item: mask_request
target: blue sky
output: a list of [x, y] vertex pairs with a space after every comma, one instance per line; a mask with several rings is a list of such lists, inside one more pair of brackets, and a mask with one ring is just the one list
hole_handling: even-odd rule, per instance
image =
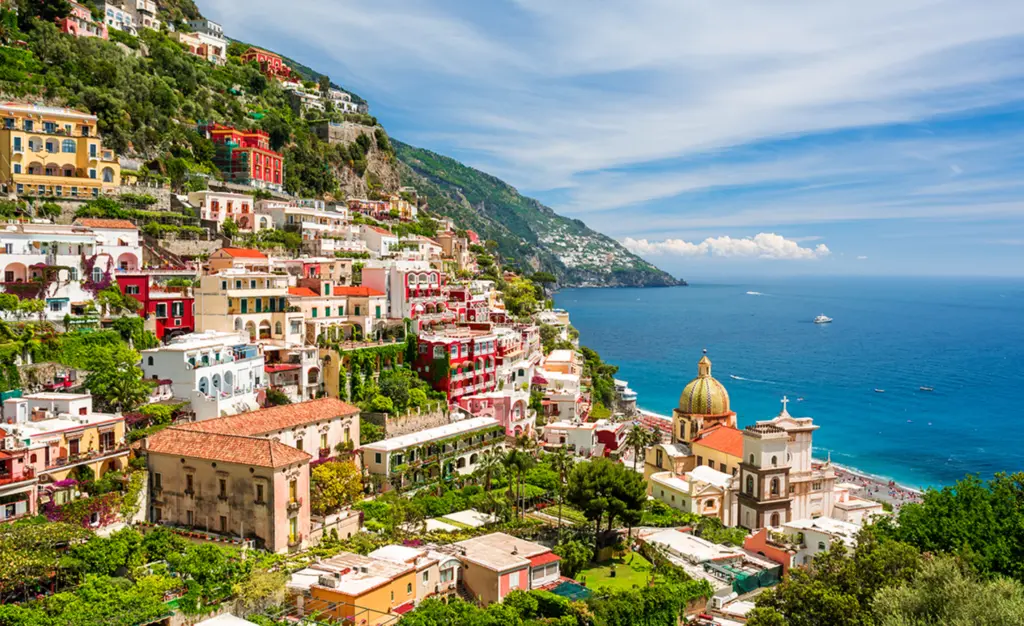
[[849, 1], [671, 0], [373, 0], [291, 0], [287, 3], [248, 0], [243, 11], [236, 0], [200, 0], [200, 8], [234, 37], [277, 50], [330, 75], [334, 81], [362, 95], [393, 137], [448, 155], [493, 174], [569, 216], [579, 218], [667, 270], [687, 277], [768, 274], [1024, 275], [1024, 3], [1019, 0], [877, 0]]

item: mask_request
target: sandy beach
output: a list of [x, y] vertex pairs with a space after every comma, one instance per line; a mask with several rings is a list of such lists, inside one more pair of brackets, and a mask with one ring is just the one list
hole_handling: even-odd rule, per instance
[[919, 490], [900, 485], [894, 481], [873, 477], [850, 468], [839, 466], [833, 463], [833, 467], [837, 475], [837, 482], [844, 482], [859, 485], [860, 489], [854, 494], [862, 498], [883, 502], [892, 505], [894, 512], [899, 510], [904, 504], [917, 503], [921, 502], [923, 493]]

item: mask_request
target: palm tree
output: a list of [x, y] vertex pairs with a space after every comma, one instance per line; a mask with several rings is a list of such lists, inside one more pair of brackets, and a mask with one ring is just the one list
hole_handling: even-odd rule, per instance
[[513, 448], [506, 453], [503, 462], [504, 467], [511, 473], [508, 492], [512, 497], [515, 517], [518, 517], [521, 510], [519, 499], [522, 495], [522, 483], [523, 475], [528, 468], [533, 464], [533, 459], [529, 454], [521, 450]]
[[484, 451], [481, 455], [477, 465], [476, 474], [484, 476], [484, 490], [489, 491], [491, 487], [491, 481], [501, 470], [503, 466], [503, 456], [499, 450], [492, 448]]
[[558, 487], [558, 540], [561, 544], [562, 532], [562, 507], [568, 475], [574, 465], [574, 461], [563, 446], [555, 451], [549, 458], [552, 469], [559, 474], [560, 483]]
[[626, 437], [624, 442], [625, 446], [634, 452], [633, 468], [634, 472], [637, 471], [637, 464], [638, 460], [648, 447], [657, 444], [660, 440], [660, 434], [655, 430], [645, 428], [636, 423]]

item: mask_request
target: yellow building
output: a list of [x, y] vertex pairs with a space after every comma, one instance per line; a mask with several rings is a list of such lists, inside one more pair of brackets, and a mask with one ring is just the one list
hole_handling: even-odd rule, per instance
[[9, 102], [0, 104], [0, 188], [9, 193], [76, 199], [96, 198], [100, 193], [113, 190], [121, 185], [120, 165], [117, 156], [112, 150], [104, 148], [98, 133], [96, 116], [70, 109], [50, 107], [24, 103]]
[[[395, 623], [402, 614], [411, 610], [417, 602], [417, 567], [415, 563], [399, 563], [384, 559], [350, 553], [341, 553], [295, 574], [289, 587], [293, 592], [302, 591], [293, 601], [303, 614], [312, 613], [340, 622], [370, 626]], [[303, 585], [303, 579], [308, 575], [309, 583]]]
[[673, 428], [670, 442], [656, 445], [650, 448], [645, 455], [645, 476], [649, 479], [653, 473], [667, 471], [681, 474], [696, 467], [705, 466], [732, 475], [737, 474], [742, 455], [742, 433], [736, 427], [736, 414], [730, 410], [730, 402], [728, 393], [724, 386], [711, 375], [711, 362], [705, 353], [698, 363], [698, 376], [689, 382], [682, 391], [678, 408], [673, 411]]

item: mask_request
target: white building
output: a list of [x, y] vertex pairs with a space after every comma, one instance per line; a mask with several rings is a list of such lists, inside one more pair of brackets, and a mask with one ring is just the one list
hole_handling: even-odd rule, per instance
[[116, 272], [134, 272], [142, 268], [142, 251], [139, 228], [128, 220], [116, 219], [80, 218], [74, 221], [76, 225], [88, 227], [96, 234], [96, 256], [107, 258]]
[[358, 235], [366, 244], [371, 253], [379, 257], [386, 256], [390, 254], [393, 247], [398, 246], [399, 238], [390, 231], [380, 227], [365, 224], [359, 225]]
[[706, 466], [698, 466], [681, 476], [671, 472], [658, 472], [651, 475], [648, 489], [651, 496], [678, 510], [721, 519], [726, 526], [734, 525], [735, 509], [735, 490], [733, 486], [734, 477]]
[[205, 190], [188, 193], [188, 202], [197, 209], [201, 220], [214, 221], [220, 227], [226, 219], [230, 218], [238, 225], [241, 230], [251, 230], [256, 229], [252, 195]]
[[351, 95], [341, 90], [331, 88], [328, 92], [326, 98], [334, 106], [335, 110], [346, 113], [358, 113], [358, 106], [352, 102]]
[[598, 444], [596, 434], [597, 423], [576, 421], [558, 421], [550, 423], [543, 427], [543, 445], [554, 448], [567, 447], [569, 451], [579, 456], [588, 457], [595, 453], [595, 449]]
[[781, 528], [782, 532], [792, 538], [795, 544], [799, 546], [793, 561], [794, 565], [805, 565], [810, 564], [814, 556], [830, 549], [835, 543], [842, 543], [849, 551], [856, 546], [856, 537], [860, 530], [859, 525], [826, 517], [813, 519], [799, 519], [784, 523]]
[[421, 261], [368, 262], [362, 271], [362, 284], [385, 293], [388, 298], [388, 317], [396, 319], [431, 320], [446, 318], [454, 321], [455, 315], [448, 311], [448, 290], [444, 273], [430, 267], [429, 263]]
[[248, 344], [248, 336], [244, 333], [220, 332], [215, 331], [183, 335], [175, 338], [166, 346], [142, 351], [142, 369], [147, 378], [172, 381], [173, 397], [191, 402], [197, 421], [256, 410], [260, 407], [256, 394], [267, 386], [264, 369], [265, 361], [261, 346]]
[[132, 35], [136, 35], [137, 31], [134, 14], [134, 6], [130, 9], [121, 2], [108, 1], [104, 2], [99, 2], [97, 6], [104, 16], [104, 21], [109, 28], [122, 31]]

